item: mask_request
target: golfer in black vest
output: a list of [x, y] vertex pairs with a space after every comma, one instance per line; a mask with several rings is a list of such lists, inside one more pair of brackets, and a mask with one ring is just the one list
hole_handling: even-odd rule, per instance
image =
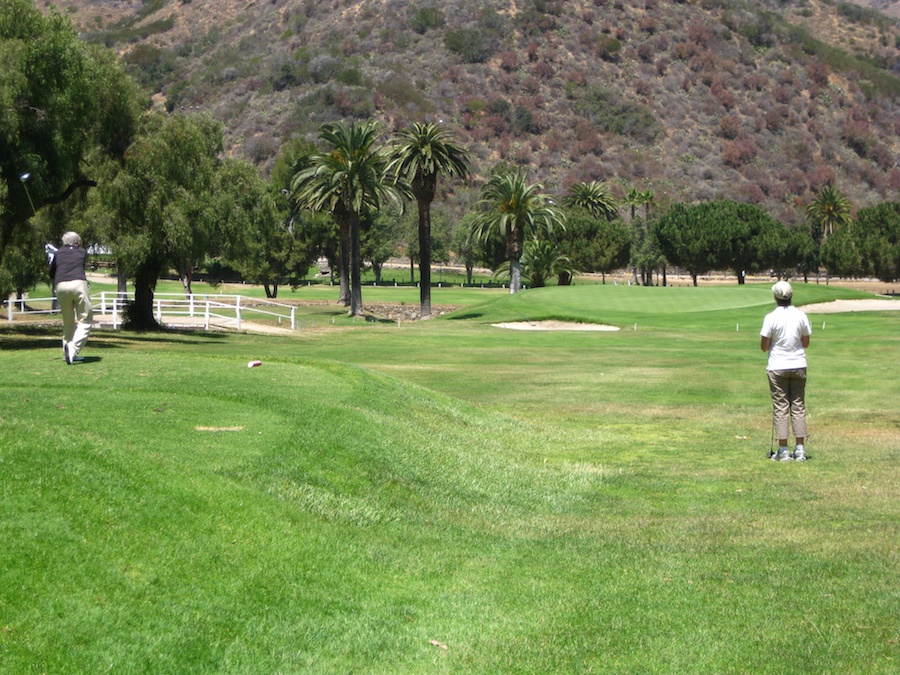
[[85, 275], [86, 252], [81, 246], [81, 238], [76, 232], [66, 232], [62, 238], [62, 246], [55, 254], [51, 263], [50, 272], [56, 290], [56, 294], [63, 321], [63, 352], [66, 363], [70, 364], [83, 361], [83, 357], [78, 355], [88, 338], [92, 325], [92, 309], [89, 292], [89, 285]]

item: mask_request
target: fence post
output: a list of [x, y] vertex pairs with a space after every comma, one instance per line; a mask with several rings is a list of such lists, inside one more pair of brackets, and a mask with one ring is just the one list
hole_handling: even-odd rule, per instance
[[157, 299], [156, 302], [156, 318], [157, 322], [162, 323], [162, 309], [161, 300]]
[[192, 319], [193, 318], [195, 313], [194, 300], [194, 294], [191, 293], [188, 297], [189, 299], [189, 315]]
[[8, 320], [11, 324], [13, 321], [13, 303], [9, 297], [7, 298], [8, 312]]
[[113, 299], [112, 313], [113, 319], [113, 328], [118, 330], [118, 315], [119, 297], [117, 292]]
[[210, 324], [210, 304], [207, 298], [205, 305], [205, 330], [209, 330]]
[[291, 311], [291, 329], [294, 330], [296, 329], [296, 322], [295, 318], [296, 308], [292, 306]]
[[240, 303], [241, 297], [239, 294], [236, 298], [235, 306], [236, 308], [236, 322], [237, 330], [241, 330], [241, 310]]

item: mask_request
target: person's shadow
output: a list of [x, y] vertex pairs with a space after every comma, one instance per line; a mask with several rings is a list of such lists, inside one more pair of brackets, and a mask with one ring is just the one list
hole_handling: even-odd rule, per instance
[[102, 357], [96, 356], [84, 356], [82, 361], [77, 361], [71, 365], [86, 365], [102, 361]]

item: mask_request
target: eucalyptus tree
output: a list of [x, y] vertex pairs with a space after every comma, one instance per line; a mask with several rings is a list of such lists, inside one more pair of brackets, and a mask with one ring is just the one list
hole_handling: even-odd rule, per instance
[[521, 291], [521, 259], [526, 241], [542, 232], [552, 233], [555, 227], [565, 228], [565, 214], [554, 205], [552, 199], [542, 192], [543, 187], [540, 183], [528, 184], [526, 176], [520, 169], [496, 174], [483, 187], [479, 204], [481, 208], [476, 225], [477, 236], [486, 241], [493, 232], [499, 232], [506, 242], [506, 252], [510, 268], [510, 294]]
[[349, 315], [356, 316], [363, 314], [361, 290], [360, 224], [363, 217], [369, 213], [377, 213], [388, 199], [400, 200], [398, 188], [387, 177], [387, 157], [378, 144], [382, 133], [380, 125], [375, 121], [327, 123], [320, 128], [319, 137], [330, 146], [330, 150], [311, 155], [309, 167], [298, 172], [293, 178], [291, 191], [299, 207], [330, 213], [340, 230], [342, 302], [344, 300], [343, 290], [347, 285], [347, 275], [349, 269]]
[[420, 314], [423, 318], [431, 315], [431, 205], [435, 198], [439, 176], [457, 177], [466, 181], [470, 175], [470, 154], [458, 145], [446, 130], [432, 123], [415, 123], [398, 134], [390, 148], [389, 170], [398, 178], [408, 183], [418, 208], [418, 227], [420, 274]]
[[6, 244], [19, 234], [29, 218], [46, 206], [64, 202], [79, 190], [97, 186], [95, 169], [107, 155], [120, 157], [136, 131], [141, 102], [138, 90], [111, 55], [82, 41], [66, 16], [52, 6], [45, 15], [29, 0], [3, 0], [0, 4], [0, 187], [0, 257]]
[[153, 314], [153, 297], [156, 284], [161, 274], [171, 267], [189, 267], [203, 258], [215, 240], [215, 226], [219, 219], [213, 207], [214, 180], [223, 147], [223, 126], [209, 117], [155, 114], [145, 119], [145, 127], [127, 150], [123, 167], [109, 184], [101, 187], [105, 210], [109, 213], [112, 225], [109, 237], [119, 263], [133, 280], [135, 289], [134, 301], [129, 311], [129, 322], [137, 328], [158, 328]]
[[217, 235], [220, 239], [221, 251], [229, 264], [238, 270], [246, 281], [262, 285], [268, 298], [276, 298], [280, 283], [299, 284], [299, 279], [305, 276], [314, 259], [314, 253], [304, 246], [298, 231], [277, 207], [275, 195], [254, 166], [240, 160], [226, 159], [216, 173], [211, 205], [217, 219]]
[[472, 284], [474, 280], [474, 268], [479, 265], [495, 271], [500, 267], [507, 256], [505, 243], [499, 232], [493, 230], [486, 239], [480, 238], [478, 234], [478, 214], [471, 212], [463, 216], [454, 229], [451, 245], [457, 256], [457, 260], [462, 262], [466, 270], [466, 283]]
[[[611, 220], [604, 218], [596, 218], [583, 208], [572, 207], [567, 210], [565, 231], [554, 234], [553, 239], [560, 244], [560, 250], [571, 260], [573, 267], [581, 272], [602, 273], [604, 284], [606, 274], [626, 266], [630, 258], [632, 243], [632, 229], [616, 217]], [[572, 276], [563, 269], [558, 279], [558, 285], [569, 285]]]
[[580, 207], [587, 211], [593, 218], [610, 222], [618, 218], [618, 206], [607, 185], [599, 181], [592, 181], [588, 182], [578, 182], [571, 185], [562, 201], [563, 206], [573, 208]]

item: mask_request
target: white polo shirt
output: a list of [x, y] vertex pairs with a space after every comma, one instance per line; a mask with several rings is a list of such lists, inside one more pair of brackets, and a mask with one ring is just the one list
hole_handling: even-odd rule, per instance
[[805, 352], [801, 342], [801, 337], [811, 335], [811, 327], [808, 317], [800, 309], [792, 306], [777, 307], [765, 317], [760, 335], [771, 339], [771, 344], [768, 354], [768, 361], [767, 370], [787, 370], [807, 367]]

